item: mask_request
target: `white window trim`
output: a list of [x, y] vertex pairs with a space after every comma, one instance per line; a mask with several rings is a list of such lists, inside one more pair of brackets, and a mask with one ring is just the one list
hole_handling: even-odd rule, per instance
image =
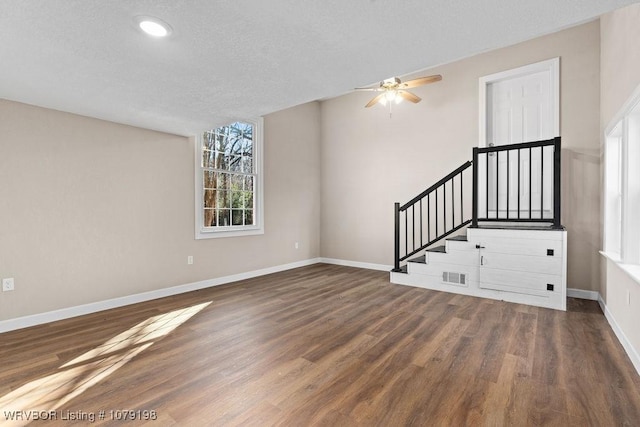
[[264, 172], [263, 163], [264, 159], [263, 140], [263, 117], [255, 119], [250, 119], [238, 120], [246, 123], [250, 123], [254, 125], [254, 164], [256, 168], [257, 182], [254, 198], [255, 207], [254, 212], [255, 225], [249, 226], [203, 227], [204, 217], [203, 173], [204, 169], [201, 167], [203, 135], [204, 131], [196, 137], [194, 154], [195, 174], [195, 239], [223, 238], [247, 236], [264, 234]]

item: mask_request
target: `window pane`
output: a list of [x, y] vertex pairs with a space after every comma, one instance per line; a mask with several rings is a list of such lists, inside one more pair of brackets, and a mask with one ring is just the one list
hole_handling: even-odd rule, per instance
[[242, 208], [243, 206], [243, 193], [241, 192], [231, 192], [231, 207], [234, 208]]
[[236, 191], [242, 191], [243, 189], [244, 180], [244, 176], [235, 174], [230, 177], [230, 189]]
[[220, 169], [223, 170], [228, 168], [228, 160], [226, 156], [223, 152], [215, 151], [215, 156], [214, 163], [210, 166], [216, 169]]
[[219, 210], [218, 211], [218, 226], [229, 226], [231, 222], [230, 219], [230, 209], [221, 209]]
[[209, 132], [205, 132], [203, 136], [203, 149], [206, 149], [211, 151], [215, 149], [215, 136], [213, 133]]
[[242, 170], [242, 157], [237, 155], [233, 155], [229, 156], [229, 162], [228, 169], [231, 171], [237, 172], [241, 172]]
[[250, 157], [242, 157], [242, 168], [243, 172], [248, 173], [252, 173], [253, 171], [253, 159]]
[[244, 211], [245, 217], [245, 225], [254, 225], [253, 220], [253, 210], [250, 210], [248, 209]]
[[243, 155], [252, 157], [253, 155], [253, 141], [249, 140], [245, 140], [245, 147], [244, 145]]
[[217, 188], [225, 190], [229, 187], [228, 183], [229, 179], [229, 175], [225, 173], [221, 172], [216, 172], [217, 178]]
[[215, 141], [214, 146], [217, 151], [222, 152], [224, 153], [226, 144], [226, 139], [224, 133], [221, 133], [216, 130], [215, 137]]
[[213, 209], [205, 209], [204, 212], [204, 226], [206, 227], [215, 226], [217, 225], [216, 216], [216, 211]]
[[253, 192], [250, 192], [246, 191], [244, 192], [243, 193], [243, 203], [245, 208], [253, 208]]
[[217, 207], [220, 208], [231, 208], [230, 204], [229, 193], [228, 191], [218, 190], [217, 193]]
[[244, 189], [247, 190], [251, 191], [255, 191], [253, 186], [254, 178], [253, 176], [245, 176], [244, 179]]
[[204, 195], [204, 207], [207, 208], [215, 208], [216, 206], [216, 194], [217, 190], [205, 190]]
[[239, 225], [243, 225], [243, 210], [241, 209], [233, 209], [232, 212], [232, 225], [236, 226]]
[[203, 188], [208, 189], [212, 188], [216, 188], [216, 173], [211, 171], [204, 171], [203, 180]]
[[202, 166], [206, 168], [213, 168], [215, 165], [215, 152], [213, 151], [207, 150], [203, 150], [202, 157]]

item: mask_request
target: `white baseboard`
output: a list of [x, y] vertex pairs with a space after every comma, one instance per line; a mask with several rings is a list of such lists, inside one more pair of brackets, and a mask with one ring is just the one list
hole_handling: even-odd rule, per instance
[[600, 297], [599, 292], [572, 288], [567, 288], [567, 296], [569, 297], [589, 300], [598, 301]]
[[640, 373], [640, 355], [628, 339], [618, 324], [613, 315], [608, 308], [599, 292], [595, 291], [590, 291], [578, 289], [574, 289], [569, 288], [566, 293], [570, 297], [597, 301], [599, 304], [611, 328], [627, 354], [639, 375]]
[[6, 332], [79, 316], [147, 301], [197, 290], [274, 273], [319, 263], [322, 258], [315, 258], [247, 272], [167, 288], [86, 304], [38, 314], [0, 321], [0, 333]]
[[329, 258], [320, 258], [320, 262], [330, 264], [345, 266], [367, 269], [373, 270], [386, 271], [390, 271], [394, 266], [389, 265], [369, 263], [353, 261], [337, 259]]
[[603, 299], [599, 295], [598, 302], [607, 320], [619, 341], [625, 350], [636, 370], [640, 375], [640, 355], [628, 339], [607, 307]]

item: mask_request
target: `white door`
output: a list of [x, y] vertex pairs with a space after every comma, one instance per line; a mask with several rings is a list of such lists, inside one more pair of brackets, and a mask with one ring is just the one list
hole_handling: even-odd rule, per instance
[[[493, 146], [551, 139], [559, 135], [559, 57], [554, 59], [487, 76], [480, 79], [481, 118], [480, 123], [480, 146]], [[553, 152], [549, 147], [543, 150], [538, 148], [516, 152], [504, 152], [492, 154], [480, 163], [480, 177], [485, 180], [485, 185], [480, 184], [479, 212], [490, 218], [551, 218], [553, 210], [552, 203], [552, 173], [540, 174], [541, 161], [550, 169], [553, 162]]]

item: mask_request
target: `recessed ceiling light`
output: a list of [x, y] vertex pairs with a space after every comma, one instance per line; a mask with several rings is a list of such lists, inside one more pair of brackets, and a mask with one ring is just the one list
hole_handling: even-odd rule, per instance
[[156, 37], [165, 37], [171, 34], [172, 29], [170, 25], [163, 21], [157, 18], [148, 16], [137, 16], [135, 20], [139, 28], [144, 32], [149, 35]]

